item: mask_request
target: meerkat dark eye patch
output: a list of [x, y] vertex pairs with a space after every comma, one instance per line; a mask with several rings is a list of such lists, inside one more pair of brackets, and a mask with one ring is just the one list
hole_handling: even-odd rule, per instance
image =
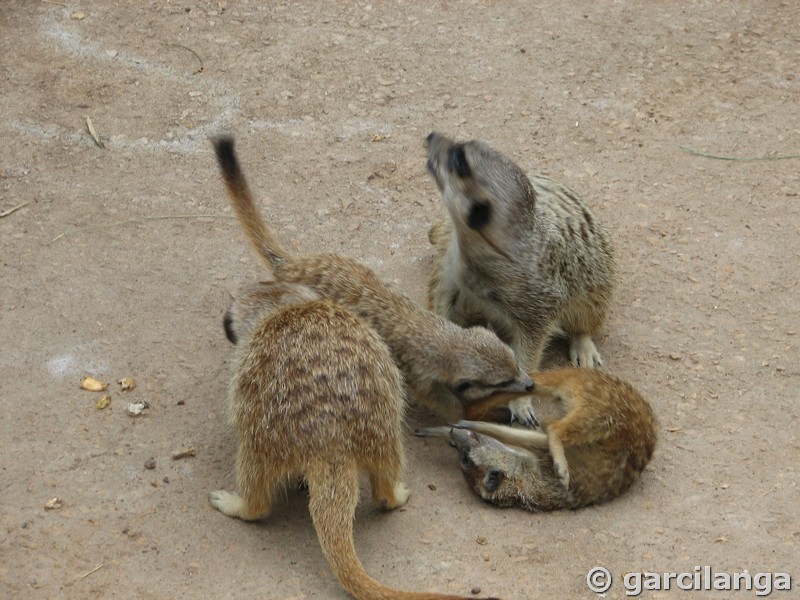
[[463, 145], [457, 144], [452, 147], [449, 152], [449, 167], [451, 172], [455, 172], [459, 177], [464, 178], [471, 176], [471, 172], [464, 150]]
[[459, 453], [459, 458], [460, 462], [463, 467], [469, 467], [476, 466], [470, 455], [470, 448], [462, 448]]
[[491, 221], [492, 213], [491, 204], [484, 202], [474, 202], [471, 207], [467, 220], [467, 224], [471, 229], [476, 230], [480, 229], [487, 225]]
[[473, 383], [470, 381], [465, 381], [460, 383], [454, 388], [454, 389], [456, 393], [462, 393], [466, 391], [472, 387]]
[[505, 476], [504, 472], [497, 470], [491, 470], [487, 473], [484, 484], [487, 491], [493, 492], [499, 487], [503, 480]]

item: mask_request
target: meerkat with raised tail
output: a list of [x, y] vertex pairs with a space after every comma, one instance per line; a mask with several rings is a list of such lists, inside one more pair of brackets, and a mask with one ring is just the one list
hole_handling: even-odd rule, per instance
[[436, 249], [436, 263], [429, 283], [429, 304], [434, 311], [463, 326], [478, 324], [488, 326], [515, 350], [520, 363], [527, 371], [538, 370], [547, 339], [561, 331], [569, 337], [571, 362], [580, 367], [593, 368], [603, 363], [592, 340], [606, 319], [616, 279], [616, 267], [610, 235], [596, 219], [584, 201], [568, 188], [542, 175], [529, 178], [512, 160], [480, 141], [457, 142], [434, 132], [427, 137], [428, 169], [437, 184], [450, 217], [448, 222], [433, 225], [428, 237]]
[[[533, 374], [535, 390], [530, 398], [542, 430], [523, 429], [479, 420], [462, 421], [451, 427], [439, 427], [419, 431], [418, 435], [447, 437], [458, 451], [460, 466], [467, 482], [484, 500], [501, 507], [521, 507], [531, 511], [570, 509], [606, 502], [621, 495], [637, 480], [651, 459], [657, 442], [657, 421], [650, 405], [629, 382], [601, 370], [566, 368]], [[474, 419], [507, 420], [509, 394], [499, 394], [469, 407], [468, 417]]]
[[315, 293], [348, 309], [368, 323], [388, 345], [395, 361], [402, 371], [413, 398], [447, 419], [461, 418], [466, 403], [495, 391], [523, 391], [531, 388], [531, 378], [518, 365], [513, 351], [493, 333], [482, 327], [463, 328], [423, 308], [378, 278], [372, 270], [354, 260], [335, 254], [295, 256], [284, 250], [261, 217], [235, 155], [232, 138], [221, 138], [214, 141], [215, 151], [231, 201], [250, 242], [269, 270], [275, 281], [303, 285]]
[[385, 587], [368, 575], [355, 552], [352, 527], [359, 491], [359, 471], [368, 472], [375, 504], [385, 510], [404, 505], [410, 494], [401, 479], [405, 466], [402, 432], [405, 405], [403, 379], [385, 344], [371, 328], [347, 310], [328, 301], [315, 299], [303, 289], [279, 284], [262, 284], [245, 292], [227, 320], [237, 340], [236, 368], [229, 390], [230, 418], [238, 437], [236, 464], [237, 494], [224, 491], [210, 492], [210, 504], [230, 517], [253, 521], [268, 516], [279, 488], [302, 475], [309, 489], [309, 508], [322, 550], [341, 585], [358, 600], [443, 600], [461, 597], [429, 593], [409, 593]]

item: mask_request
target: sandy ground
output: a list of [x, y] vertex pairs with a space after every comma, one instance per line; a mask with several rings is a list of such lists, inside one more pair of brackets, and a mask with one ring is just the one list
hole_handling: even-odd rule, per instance
[[[681, 146], [724, 156], [761, 157], [800, 152], [800, 5], [795, 2], [618, 2], [612, 1], [320, 3], [147, 1], [143, 3], [5, 0], [0, 5], [0, 133], [0, 212], [28, 203], [0, 220], [2, 263], [0, 348], [0, 598], [345, 598], [321, 554], [302, 494], [291, 492], [266, 524], [253, 525], [227, 519], [207, 505], [208, 490], [231, 486], [234, 442], [224, 418], [231, 352], [220, 323], [231, 292], [262, 274], [229, 208], [207, 138], [233, 131], [243, 164], [269, 220], [292, 249], [338, 252], [357, 258], [422, 302], [431, 256], [426, 229], [445, 213], [426, 171], [422, 140], [433, 129], [462, 138], [483, 138], [530, 170], [555, 176], [583, 194], [616, 238], [622, 281], [607, 329], [597, 342], [609, 368], [633, 380], [657, 410], [661, 424], [658, 454], [640, 482], [616, 502], [575, 512], [535, 514], [486, 506], [463, 484], [454, 453], [443, 444], [408, 437], [410, 502], [398, 513], [380, 514], [362, 497], [356, 520], [356, 545], [368, 571], [384, 583], [405, 589], [490, 594], [508, 599], [592, 597], [585, 574], [598, 564], [616, 578], [606, 598], [625, 598], [624, 575], [632, 571], [687, 572], [708, 564], [716, 572], [787, 572], [800, 580], [798, 389], [800, 214], [798, 160], [723, 161], [689, 154]], [[112, 405], [96, 411], [97, 395], [77, 388], [88, 372], [111, 383]], [[128, 417], [124, 407], [137, 399], [151, 405], [140, 418]], [[136, 378], [137, 389], [123, 395], [115, 382], [126, 375]], [[197, 456], [173, 461], [170, 453], [193, 446]], [[100, 149], [86, 130], [89, 116], [106, 148]], [[645, 598], [682, 596], [688, 592], [643, 592]], [[54, 496], [62, 507], [44, 510]], [[732, 597], [723, 591], [698, 596]]]

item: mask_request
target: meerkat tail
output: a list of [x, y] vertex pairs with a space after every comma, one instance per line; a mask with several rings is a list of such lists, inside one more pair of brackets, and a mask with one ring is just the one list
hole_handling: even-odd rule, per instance
[[341, 465], [336, 466], [328, 464], [306, 473], [310, 494], [309, 509], [323, 552], [337, 579], [347, 592], [358, 600], [471, 600], [466, 597], [427, 593], [406, 592], [384, 586], [367, 574], [355, 551], [353, 532], [354, 513], [358, 500], [358, 476], [355, 468]]
[[255, 204], [254, 200], [240, 166], [234, 150], [234, 142], [232, 137], [222, 137], [213, 141], [214, 147], [219, 165], [233, 206], [251, 244], [258, 254], [265, 262], [270, 271], [287, 260], [289, 255], [281, 246], [265, 223]]

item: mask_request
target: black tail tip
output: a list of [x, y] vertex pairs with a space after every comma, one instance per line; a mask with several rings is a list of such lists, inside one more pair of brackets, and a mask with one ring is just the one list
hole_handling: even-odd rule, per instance
[[237, 166], [237, 161], [234, 150], [234, 139], [230, 136], [223, 136], [212, 140], [213, 145], [220, 165], [223, 169], [234, 168]]

